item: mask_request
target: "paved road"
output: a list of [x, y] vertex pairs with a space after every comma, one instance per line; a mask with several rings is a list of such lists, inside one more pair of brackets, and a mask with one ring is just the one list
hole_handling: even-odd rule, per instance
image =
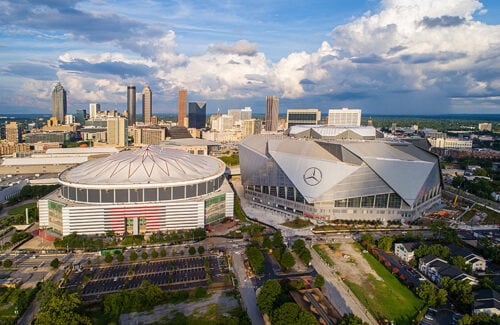
[[323, 292], [335, 308], [342, 314], [351, 313], [361, 318], [365, 322], [374, 325], [379, 324], [367, 310], [350, 291], [349, 289], [336, 274], [333, 274], [329, 266], [326, 265], [314, 249], [311, 248], [312, 264], [317, 271], [325, 278], [325, 284]]
[[253, 325], [264, 325], [264, 323], [261, 312], [256, 303], [256, 298], [255, 287], [251, 280], [247, 278], [242, 255], [232, 253], [231, 255], [234, 272], [238, 278], [238, 288], [240, 292], [242, 299], [243, 306], [247, 312], [250, 319]]

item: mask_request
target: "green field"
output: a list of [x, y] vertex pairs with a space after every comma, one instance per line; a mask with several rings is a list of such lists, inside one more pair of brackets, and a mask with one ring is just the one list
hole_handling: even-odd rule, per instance
[[[384, 280], [379, 282], [373, 275], [368, 275], [364, 287], [346, 280], [344, 281], [360, 301], [361, 303], [365, 305], [372, 315], [378, 319], [384, 318], [395, 322], [395, 324], [412, 324], [412, 320], [415, 319], [419, 311], [423, 306], [423, 302], [419, 299], [392, 274], [370, 254], [361, 254], [368, 262], [373, 270]], [[357, 249], [362, 249], [358, 245]]]
[[22, 215], [24, 216], [26, 212], [25, 213], [26, 208], [30, 209], [31, 208], [37, 207], [37, 203], [28, 203], [14, 208], [8, 211], [8, 215], [12, 215], [10, 216], [17, 215]]
[[282, 223], [282, 225], [290, 228], [301, 229], [299, 228], [309, 227], [313, 225], [310, 220], [302, 219], [297, 217], [293, 220]]

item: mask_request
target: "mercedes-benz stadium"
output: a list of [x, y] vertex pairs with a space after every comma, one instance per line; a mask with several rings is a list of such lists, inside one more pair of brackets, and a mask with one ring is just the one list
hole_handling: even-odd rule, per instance
[[362, 141], [339, 141], [335, 142], [260, 135], [246, 137], [239, 145], [241, 179], [246, 199], [256, 205], [293, 215], [330, 220], [380, 220], [384, 222], [391, 220], [412, 221], [441, 201], [442, 180], [437, 156], [406, 142]]
[[183, 151], [152, 146], [148, 146], [140, 149], [121, 151], [108, 157], [89, 161], [61, 173], [58, 179], [61, 187], [39, 201], [40, 226], [63, 236], [75, 232], [81, 234], [98, 234], [108, 232], [138, 234], [148, 232], [198, 228], [233, 216], [234, 194], [224, 177], [225, 165], [222, 161], [214, 157], [193, 155]]

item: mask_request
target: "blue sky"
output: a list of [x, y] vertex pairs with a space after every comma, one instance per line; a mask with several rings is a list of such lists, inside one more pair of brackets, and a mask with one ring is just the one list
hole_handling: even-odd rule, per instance
[[446, 1], [424, 0], [400, 0], [220, 1], [150, 1], [58, 0], [42, 1], [32, 0], [0, 1], [0, 113], [50, 113], [50, 91], [59, 79], [68, 92], [69, 112], [88, 107], [90, 102], [99, 102], [104, 109], [126, 110], [126, 85], [135, 83], [139, 93], [147, 82], [153, 91], [153, 113], [176, 113], [177, 90], [182, 87], [188, 88], [188, 101], [207, 101], [208, 112], [251, 106], [255, 112], [264, 112], [266, 94], [280, 96], [280, 111], [285, 112], [287, 108], [319, 108], [326, 112], [329, 108], [350, 107], [362, 108], [364, 114], [446, 114], [451, 113], [500, 114], [500, 0], [460, 0]]

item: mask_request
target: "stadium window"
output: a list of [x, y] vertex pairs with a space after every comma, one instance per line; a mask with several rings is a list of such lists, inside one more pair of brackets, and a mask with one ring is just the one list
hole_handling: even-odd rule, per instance
[[376, 195], [375, 200], [375, 207], [378, 208], [386, 208], [387, 206], [388, 194], [383, 194], [379, 195]]
[[399, 209], [401, 206], [401, 197], [395, 193], [391, 193], [389, 196], [389, 208], [395, 208]]

